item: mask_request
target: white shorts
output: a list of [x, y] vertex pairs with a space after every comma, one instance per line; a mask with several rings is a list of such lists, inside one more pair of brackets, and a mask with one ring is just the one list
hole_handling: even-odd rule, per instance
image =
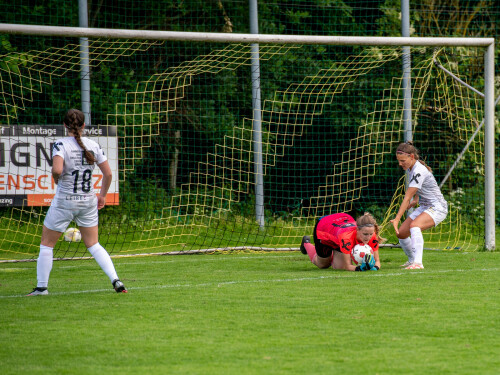
[[434, 222], [434, 226], [436, 226], [443, 221], [446, 217], [448, 213], [447, 206], [436, 205], [431, 207], [425, 206], [420, 206], [413, 211], [409, 216], [410, 219], [415, 220], [418, 216], [424, 212], [428, 214], [432, 218]]
[[79, 227], [93, 227], [98, 225], [98, 219], [97, 198], [95, 195], [91, 196], [76, 196], [66, 195], [68, 196], [55, 197], [45, 217], [44, 224], [47, 228], [59, 232], [64, 232], [70, 223], [73, 219]]

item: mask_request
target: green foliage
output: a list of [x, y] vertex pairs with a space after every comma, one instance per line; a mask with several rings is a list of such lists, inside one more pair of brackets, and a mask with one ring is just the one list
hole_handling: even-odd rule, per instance
[[[121, 199], [120, 206], [108, 206], [101, 212], [101, 218], [105, 221], [109, 220], [109, 222], [131, 225], [135, 225], [139, 221], [144, 221], [148, 222], [161, 217], [163, 207], [168, 199], [167, 192], [161, 186], [161, 182], [152, 178], [146, 179], [137, 178], [137, 175], [129, 175], [127, 179], [121, 184]], [[123, 209], [125, 206], [126, 210]]]

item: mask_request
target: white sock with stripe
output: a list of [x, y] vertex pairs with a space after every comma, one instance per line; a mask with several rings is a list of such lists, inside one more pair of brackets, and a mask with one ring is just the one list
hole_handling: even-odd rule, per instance
[[110, 279], [111, 282], [118, 278], [117, 274], [114, 267], [113, 263], [107, 251], [98, 243], [94, 245], [87, 249], [97, 262], [101, 268], [106, 274]]

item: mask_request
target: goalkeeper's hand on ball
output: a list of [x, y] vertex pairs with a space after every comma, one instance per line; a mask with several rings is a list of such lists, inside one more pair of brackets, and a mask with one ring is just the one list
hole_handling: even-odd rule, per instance
[[371, 254], [366, 254], [364, 258], [364, 263], [368, 265], [368, 269], [373, 269], [375, 266], [375, 261], [376, 263], [374, 256]]
[[366, 254], [361, 265], [357, 266], [355, 270], [356, 271], [363, 271], [372, 270], [376, 270], [379, 268], [375, 268], [375, 259], [372, 254]]

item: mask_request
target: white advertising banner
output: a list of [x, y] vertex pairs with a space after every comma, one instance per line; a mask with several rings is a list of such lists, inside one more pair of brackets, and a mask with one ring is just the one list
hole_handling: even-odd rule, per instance
[[[67, 136], [66, 131], [63, 125], [22, 125], [8, 126], [0, 125], [0, 206], [49, 206], [58, 186], [53, 181], [51, 172], [52, 162], [51, 149], [56, 140]], [[100, 126], [91, 126], [86, 128], [84, 136], [88, 137], [99, 143], [107, 156], [113, 175], [113, 180], [106, 199], [108, 205], [119, 205], [118, 176], [118, 157], [116, 127]], [[94, 189], [99, 192], [101, 186], [102, 176], [100, 169], [96, 167], [93, 174]]]

